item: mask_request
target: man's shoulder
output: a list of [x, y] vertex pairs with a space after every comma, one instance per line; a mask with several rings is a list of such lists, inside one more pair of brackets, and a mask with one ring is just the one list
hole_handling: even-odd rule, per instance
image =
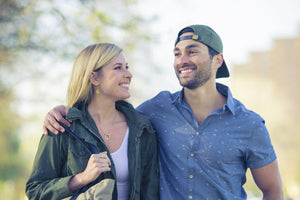
[[250, 109], [242, 102], [234, 97], [233, 96], [229, 88], [226, 86], [219, 84], [219, 91], [220, 93], [220, 88], [223, 89], [222, 95], [223, 94], [227, 93], [226, 95], [228, 99], [227, 100], [227, 105], [234, 114], [236, 117], [241, 118], [248, 119], [249, 121], [254, 120], [263, 121], [264, 123], [264, 119], [256, 112]]
[[149, 99], [144, 102], [139, 106], [137, 107], [139, 108], [147, 106], [153, 106], [164, 103], [164, 104], [172, 101], [179, 95], [177, 94], [181, 92], [180, 91], [172, 93], [169, 91], [164, 90], [166, 91], [161, 91], [156, 95], [152, 98]]
[[234, 98], [235, 106], [235, 114], [238, 118], [243, 119], [244, 119], [250, 123], [256, 121], [263, 122], [263, 123], [265, 122], [263, 118], [255, 111], [250, 109], [247, 107], [242, 103], [239, 100], [235, 99]]
[[173, 105], [173, 103], [177, 96], [179, 95], [180, 91], [172, 93], [169, 91], [162, 91], [152, 98], [148, 100], [147, 100], [137, 107], [136, 110], [144, 115], [147, 115], [147, 113], [151, 112], [157, 112], [161, 110], [163, 110], [163, 108], [166, 108]]

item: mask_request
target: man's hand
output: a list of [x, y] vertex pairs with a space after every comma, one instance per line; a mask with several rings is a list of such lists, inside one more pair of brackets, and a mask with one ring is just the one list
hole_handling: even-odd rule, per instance
[[46, 135], [48, 135], [48, 130], [49, 130], [55, 134], [58, 134], [59, 132], [63, 132], [66, 130], [57, 122], [60, 122], [69, 127], [71, 121], [66, 120], [66, 119], [63, 117], [67, 115], [68, 109], [66, 106], [62, 105], [61, 106], [57, 106], [55, 107], [46, 115], [42, 129], [43, 129], [43, 133]]

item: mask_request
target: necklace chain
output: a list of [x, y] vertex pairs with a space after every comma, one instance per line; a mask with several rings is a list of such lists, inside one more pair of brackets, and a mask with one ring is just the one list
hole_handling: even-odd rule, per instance
[[103, 130], [100, 126], [99, 124], [100, 133], [104, 134], [103, 135], [103, 138], [107, 141], [109, 141], [111, 138], [111, 132], [113, 128], [113, 124], [116, 117], [115, 116], [113, 121], [112, 121], [110, 129], [107, 131], [103, 131]]

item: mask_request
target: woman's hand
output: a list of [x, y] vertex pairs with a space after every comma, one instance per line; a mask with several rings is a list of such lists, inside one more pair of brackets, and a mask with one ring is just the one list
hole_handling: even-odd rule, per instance
[[83, 172], [76, 175], [71, 179], [68, 185], [71, 191], [75, 191], [83, 187], [88, 184], [97, 179], [100, 174], [111, 170], [110, 169], [111, 162], [107, 155], [107, 152], [101, 152], [103, 153], [96, 154], [92, 154], [89, 160], [86, 168]]

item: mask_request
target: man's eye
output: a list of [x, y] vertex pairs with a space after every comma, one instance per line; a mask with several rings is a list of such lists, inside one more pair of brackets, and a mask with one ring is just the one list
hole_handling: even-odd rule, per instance
[[175, 58], [176, 57], [180, 55], [180, 53], [176, 52], [174, 54]]

